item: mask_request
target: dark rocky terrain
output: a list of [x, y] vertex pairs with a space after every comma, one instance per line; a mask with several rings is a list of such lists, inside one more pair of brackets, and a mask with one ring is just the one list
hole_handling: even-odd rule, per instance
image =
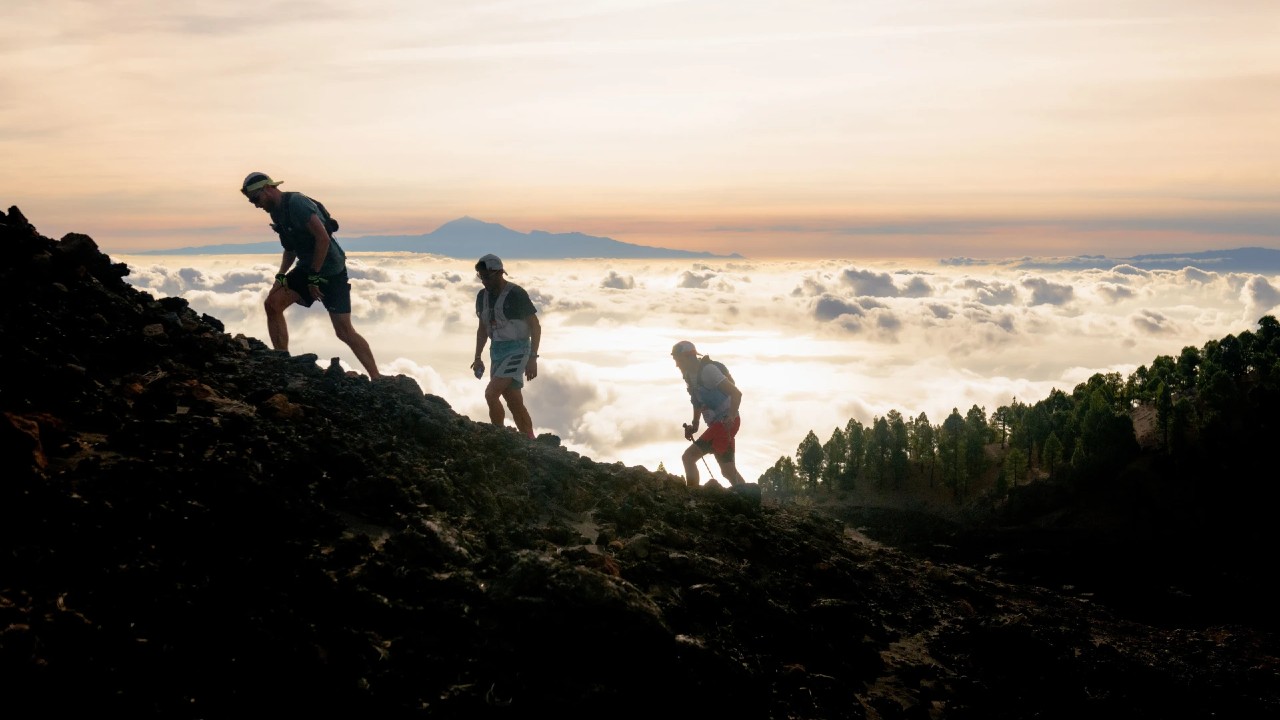
[[308, 715], [465, 718], [588, 717], [862, 718], [1280, 718], [1280, 681], [1275, 636], [1251, 624], [1149, 622], [1080, 593], [1010, 580], [974, 565], [935, 562], [868, 540], [829, 515], [757, 502], [719, 489], [688, 490], [678, 478], [580, 457], [546, 434], [535, 441], [466, 419], [404, 377], [376, 382], [269, 349], [256, 339], [226, 335], [217, 319], [195, 314], [181, 298], [153, 298], [122, 281], [128, 268], [111, 262], [86, 235], [46, 239], [14, 208], [0, 218], [0, 273], [9, 298], [0, 311], [0, 677], [6, 718], [75, 714], [210, 718]]

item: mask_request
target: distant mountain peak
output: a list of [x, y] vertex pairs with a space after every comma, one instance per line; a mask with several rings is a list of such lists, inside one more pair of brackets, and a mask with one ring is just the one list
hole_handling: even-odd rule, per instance
[[497, 223], [488, 222], [468, 215], [465, 215], [461, 217], [443, 224], [436, 231], [451, 227], [504, 227]]
[[457, 258], [475, 258], [487, 253], [494, 253], [505, 259], [635, 258], [741, 258], [739, 254], [717, 255], [712, 253], [639, 245], [579, 232], [556, 233], [540, 230], [521, 232], [497, 223], [484, 221], [468, 215], [445, 223], [433, 231], [422, 235], [372, 236], [342, 239], [343, 247], [350, 251], [398, 251], [421, 252]]
[[[740, 254], [719, 255], [715, 253], [639, 245], [577, 232], [557, 233], [540, 230], [520, 232], [500, 224], [465, 215], [441, 225], [429, 233], [409, 235], [338, 237], [344, 250], [356, 252], [407, 252], [426, 253], [454, 258], [472, 259], [491, 252], [505, 259], [570, 259], [574, 258], [649, 259], [663, 258], [742, 259]], [[137, 254], [174, 254], [281, 253], [279, 242], [267, 242], [182, 248], [175, 250], [148, 251]]]

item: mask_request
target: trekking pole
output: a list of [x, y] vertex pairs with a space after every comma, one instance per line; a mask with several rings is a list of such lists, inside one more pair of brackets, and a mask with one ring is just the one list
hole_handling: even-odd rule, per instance
[[[707, 470], [710, 479], [718, 483], [708, 463], [704, 454], [701, 458]], [[686, 423], [682, 425], [685, 431], [686, 438], [692, 440], [692, 435], [693, 427]]]
[[718, 483], [719, 485], [718, 481], [712, 472], [710, 467], [706, 460], [705, 455], [701, 457], [704, 465], [707, 469], [708, 474], [710, 479]]

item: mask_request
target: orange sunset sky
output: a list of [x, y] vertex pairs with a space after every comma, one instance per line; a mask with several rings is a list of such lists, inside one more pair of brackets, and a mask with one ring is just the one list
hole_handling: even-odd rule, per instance
[[170, 3], [123, 0], [9, 0], [0, 50], [0, 205], [18, 205], [44, 235], [87, 232], [109, 252], [273, 240], [263, 217], [236, 192], [243, 176], [258, 169], [323, 200], [342, 222], [344, 236], [424, 233], [464, 214], [518, 230], [579, 231], [636, 243], [768, 257], [990, 257], [1100, 253], [1112, 256], [1280, 244], [1280, 3], [1275, 0], [858, 0], [536, 0]]

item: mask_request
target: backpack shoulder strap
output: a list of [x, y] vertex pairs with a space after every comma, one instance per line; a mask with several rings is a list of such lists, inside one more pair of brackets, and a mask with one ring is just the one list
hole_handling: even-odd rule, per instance
[[725, 365], [718, 361], [714, 360], [708, 356], [702, 356], [700, 359], [700, 363], [698, 373], [698, 377], [700, 384], [702, 381], [701, 373], [703, 368], [708, 364], [716, 366], [726, 378], [733, 382], [732, 376]]
[[308, 197], [317, 209], [321, 219], [327, 230], [331, 236], [339, 229], [339, 224], [332, 216], [322, 202], [314, 198]]

